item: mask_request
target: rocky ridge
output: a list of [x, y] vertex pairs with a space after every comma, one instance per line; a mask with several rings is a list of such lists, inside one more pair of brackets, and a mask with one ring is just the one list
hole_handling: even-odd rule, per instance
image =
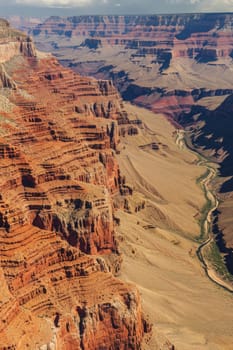
[[196, 14], [182, 15], [178, 14], [176, 15], [126, 16], [77, 16], [65, 18], [57, 17], [51, 17], [42, 24], [40, 24], [31, 32], [35, 36], [43, 34], [52, 36], [54, 35], [65, 36], [69, 38], [77, 36], [91, 38], [93, 40], [85, 43], [91, 45], [95, 44], [98, 37], [97, 46], [108, 44], [115, 45], [122, 45], [129, 49], [136, 49], [135, 56], [146, 55], [152, 55], [157, 56], [158, 63], [165, 65], [160, 69], [165, 69], [165, 66], [170, 64], [164, 61], [176, 57], [185, 57], [194, 58], [199, 61], [203, 59], [205, 62], [213, 60], [219, 57], [232, 56], [231, 36], [233, 16], [232, 14]]
[[14, 32], [5, 21], [1, 21], [2, 42], [0, 55], [1, 67], [0, 157], [1, 161], [0, 189], [0, 233], [1, 245], [0, 274], [1, 283], [0, 308], [0, 349], [103, 349], [140, 349], [143, 333], [150, 328], [142, 316], [139, 294], [135, 288], [120, 281], [113, 276], [119, 269], [121, 261], [114, 227], [112, 195], [118, 192], [121, 185], [121, 177], [114, 153], [117, 148], [120, 130], [132, 129], [119, 96], [111, 82], [84, 78], [63, 67], [51, 56], [39, 57], [30, 38]]
[[[206, 14], [189, 14], [134, 16], [77, 16], [65, 18], [57, 17], [50, 17], [31, 31], [39, 46], [54, 52], [62, 63], [71, 67], [76, 71], [84, 71], [88, 74], [101, 78], [111, 78], [115, 84], [120, 90], [124, 99], [132, 101], [139, 105], [145, 106], [156, 112], [161, 112], [173, 119], [183, 119], [179, 115], [192, 112], [192, 107], [196, 106], [205, 109], [206, 99], [219, 101], [215, 108], [223, 102], [224, 98], [233, 93], [232, 82], [232, 39], [233, 17], [232, 13], [210, 13]], [[85, 61], [81, 59], [85, 56]]]
[[63, 65], [71, 67], [74, 71], [87, 74], [102, 79], [111, 79], [120, 91], [124, 99], [151, 109], [156, 112], [162, 112], [173, 118], [178, 116], [183, 110], [189, 112], [193, 104], [205, 97], [212, 96], [225, 96], [233, 92], [232, 85], [232, 35], [233, 17], [232, 13], [189, 14], [138, 16], [77, 16], [65, 18], [59, 17], [51, 17], [29, 31], [33, 36], [38, 46], [44, 50], [52, 51]]
[[232, 45], [233, 17], [232, 13], [210, 13], [206, 14], [189, 14], [138, 16], [80, 16], [65, 18], [51, 17], [32, 31], [38, 45], [44, 49], [51, 50], [63, 64], [78, 72], [84, 71], [88, 74], [100, 78], [111, 78], [122, 94], [123, 98], [158, 113], [166, 114], [173, 123], [177, 123], [189, 128], [192, 141], [199, 151], [213, 161], [221, 164], [219, 181], [216, 185], [216, 190], [220, 193], [221, 203], [215, 219], [214, 230], [218, 232], [217, 241], [221, 251], [225, 254], [229, 270], [233, 272], [231, 220], [232, 176], [232, 157], [233, 151], [231, 129], [232, 102], [233, 56]]

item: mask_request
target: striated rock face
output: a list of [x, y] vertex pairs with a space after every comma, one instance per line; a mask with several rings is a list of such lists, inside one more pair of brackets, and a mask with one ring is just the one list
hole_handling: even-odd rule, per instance
[[37, 36], [43, 34], [51, 36], [56, 35], [69, 37], [82, 36], [100, 39], [97, 43], [94, 39], [84, 42], [86, 45], [92, 43], [92, 48], [97, 48], [99, 44], [122, 45], [129, 49], [136, 49], [135, 55], [152, 55], [157, 56], [157, 62], [161, 65], [160, 69], [164, 69], [169, 66], [169, 61], [174, 57], [191, 57], [203, 62], [215, 60], [219, 57], [231, 56], [232, 50], [232, 30], [233, 14], [195, 14], [183, 15], [178, 14], [174, 15], [130, 16], [78, 16], [65, 18], [55, 17], [50, 18], [33, 30], [33, 35]]
[[[11, 29], [8, 22], [2, 19], [0, 19], [0, 36], [1, 40], [0, 53], [0, 63], [3, 63], [14, 57], [16, 55], [20, 53], [27, 57], [34, 57], [35, 55], [35, 49], [31, 39], [21, 32], [14, 30]], [[10, 37], [10, 42], [9, 40]]]
[[233, 274], [233, 253], [232, 216], [233, 194], [233, 173], [232, 160], [233, 151], [232, 136], [233, 52], [233, 13], [209, 13], [199, 14], [135, 16], [81, 16], [65, 18], [51, 17], [31, 31], [39, 47], [51, 51], [58, 56], [63, 65], [72, 67], [75, 72], [83, 72], [101, 79], [110, 78], [122, 93], [123, 98], [150, 109], [158, 113], [166, 114], [172, 122], [181, 124], [190, 130], [190, 136], [194, 145], [202, 153], [213, 161], [221, 164], [219, 181], [216, 185], [221, 200], [219, 211], [215, 213], [214, 228], [220, 250], [224, 255], [229, 271]]
[[233, 46], [232, 32], [233, 20], [232, 13], [210, 14], [199, 14], [135, 16], [80, 16], [64, 18], [58, 17], [52, 17], [29, 31], [34, 37], [39, 48], [53, 52], [65, 66], [71, 67], [74, 71], [91, 75], [101, 79], [112, 79], [124, 98], [151, 109], [156, 112], [162, 112], [173, 118], [178, 116], [183, 110], [190, 111], [192, 105], [205, 96], [226, 95], [233, 92], [232, 87], [233, 72], [232, 68]]
[[[121, 260], [115, 235], [113, 216], [112, 195], [119, 191], [120, 173], [114, 154], [119, 142], [119, 130], [122, 124], [127, 127], [128, 119], [120, 98], [111, 82], [84, 78], [63, 67], [52, 57], [39, 58], [30, 39], [23, 36], [18, 40], [6, 21], [1, 21], [3, 33], [0, 55], [2, 88], [0, 102], [0, 155], [1, 163], [0, 186], [0, 279], [1, 283], [0, 302], [0, 349], [54, 349], [58, 350], [127, 349], [140, 350], [143, 333], [148, 327], [142, 316], [139, 294], [134, 287], [125, 284], [113, 277], [119, 268]], [[14, 48], [10, 54], [3, 55], [10, 48]]]

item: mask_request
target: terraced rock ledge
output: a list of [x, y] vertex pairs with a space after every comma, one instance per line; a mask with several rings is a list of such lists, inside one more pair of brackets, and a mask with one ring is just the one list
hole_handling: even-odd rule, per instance
[[112, 195], [121, 189], [121, 176], [114, 154], [118, 146], [120, 129], [132, 130], [120, 98], [111, 82], [82, 77], [63, 67], [51, 56], [37, 52], [31, 39], [23, 34], [11, 29], [6, 21], [0, 20], [0, 31], [1, 92], [0, 101], [0, 159], [1, 163], [0, 184], [0, 277], [1, 284], [0, 301], [0, 349], [22, 350], [29, 349], [95, 350], [99, 349], [141, 349], [142, 336], [150, 327], [143, 317], [139, 294], [134, 286], [122, 282], [114, 277], [121, 265], [121, 257], [116, 239]]

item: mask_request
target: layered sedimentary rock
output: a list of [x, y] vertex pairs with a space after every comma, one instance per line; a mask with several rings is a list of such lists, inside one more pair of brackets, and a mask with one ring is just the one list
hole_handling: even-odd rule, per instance
[[[148, 86], [149, 74], [157, 75], [164, 74], [170, 74], [173, 81], [179, 72], [175, 71], [177, 59], [190, 59], [197, 63], [206, 63], [213, 64], [222, 59], [232, 59], [232, 26], [233, 18], [232, 14], [198, 14], [178, 15], [127, 16], [80, 16], [64, 18], [58, 17], [51, 17], [31, 31], [38, 43], [59, 53], [60, 58], [66, 60], [65, 48], [72, 48], [78, 50], [79, 54], [86, 48], [98, 51], [99, 57], [95, 56], [87, 62], [82, 61], [82, 53], [80, 58], [69, 56], [69, 61], [78, 69], [81, 64], [89, 66], [92, 72], [96, 74], [100, 63], [102, 73], [108, 71], [112, 73], [120, 72], [122, 76], [129, 73], [132, 80], [137, 80], [130, 68], [139, 66], [146, 76], [137, 83], [141, 86]], [[108, 60], [108, 54], [104, 51], [104, 47], [119, 49], [118, 66]], [[149, 87], [166, 87], [167, 78], [163, 76], [163, 81], [159, 79], [159, 83]], [[129, 60], [127, 66], [122, 64], [122, 70], [119, 71], [119, 63], [124, 60], [124, 53]], [[49, 39], [42, 43], [41, 38]], [[192, 86], [191, 78], [187, 85]], [[208, 86], [199, 86], [205, 88]]]
[[[47, 35], [57, 35], [69, 37], [82, 36], [93, 38], [99, 38], [98, 44], [101, 45], [109, 44], [114, 45], [122, 45], [129, 49], [136, 49], [136, 56], [145, 55], [154, 55], [157, 59], [159, 63], [164, 65], [161, 69], [169, 66], [169, 60], [175, 57], [191, 57], [200, 60], [208, 61], [215, 60], [219, 57], [232, 56], [232, 24], [233, 18], [232, 14], [200, 14], [180, 15], [127, 16], [80, 16], [64, 18], [54, 17], [50, 18], [33, 30], [35, 36], [45, 33]], [[96, 46], [94, 39], [89, 44]]]
[[221, 194], [222, 202], [216, 215], [214, 231], [218, 231], [218, 239], [221, 250], [228, 254], [226, 258], [229, 269], [233, 271], [231, 219], [232, 214], [230, 200], [232, 196], [232, 158], [233, 150], [231, 130], [232, 96], [223, 100], [233, 93], [233, 50], [233, 17], [232, 13], [199, 14], [136, 16], [80, 16], [65, 18], [51, 17], [32, 31], [39, 46], [52, 51], [57, 55], [63, 64], [71, 67], [78, 72], [84, 72], [99, 78], [110, 78], [122, 93], [123, 98], [157, 112], [166, 114], [174, 122], [178, 122], [185, 126], [190, 126], [192, 140], [198, 150], [212, 160], [221, 164], [220, 173], [220, 182], [216, 188]]
[[62, 64], [70, 67], [77, 72], [94, 76], [101, 79], [111, 79], [121, 92], [124, 99], [129, 100], [158, 112], [162, 112], [173, 118], [178, 116], [184, 110], [188, 112], [198, 99], [209, 96], [221, 96], [233, 93], [232, 84], [233, 75], [232, 70], [232, 28], [233, 18], [232, 14], [211, 14], [132, 16], [78, 16], [65, 18], [57, 17], [52, 17], [30, 30], [40, 48], [53, 52], [59, 59]]
[[6, 21], [0, 21], [0, 28], [2, 32], [0, 57], [2, 89], [0, 99], [0, 155], [1, 163], [0, 186], [0, 238], [1, 242], [0, 267], [1, 290], [0, 297], [0, 349], [67, 349], [140, 349], [142, 337], [148, 325], [143, 321], [138, 291], [132, 286], [126, 285], [112, 276], [119, 270], [121, 259], [115, 234], [113, 215], [112, 195], [118, 192], [121, 183], [119, 169], [114, 154], [119, 142], [119, 131], [122, 127], [131, 129], [120, 98], [111, 82], [84, 78], [63, 67], [51, 56], [38, 55], [30, 38], [12, 31]]

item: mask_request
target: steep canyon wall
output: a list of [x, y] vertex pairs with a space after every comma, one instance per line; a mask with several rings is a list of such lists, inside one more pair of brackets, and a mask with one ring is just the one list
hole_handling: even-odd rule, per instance
[[120, 97], [111, 82], [83, 77], [62, 66], [51, 56], [38, 53], [29, 37], [13, 30], [3, 19], [0, 23], [0, 60], [1, 64], [0, 121], [0, 157], [1, 163], [0, 186], [0, 278], [1, 282], [0, 305], [0, 349], [60, 349], [64, 350], [119, 349], [140, 349], [143, 334], [149, 326], [143, 319], [139, 294], [134, 286], [126, 284], [114, 277], [120, 268], [121, 260], [115, 231], [112, 196], [120, 190], [121, 176], [114, 154], [118, 146], [121, 127], [131, 128]]
[[209, 13], [207, 14], [190, 14], [131, 16], [77, 16], [65, 18], [51, 17], [31, 31], [39, 47], [52, 52], [59, 58], [63, 65], [71, 67], [74, 71], [91, 75], [101, 79], [106, 78], [111, 79], [121, 92], [124, 99], [148, 108], [155, 112], [166, 114], [171, 121], [189, 128], [192, 141], [199, 151], [213, 161], [220, 164], [220, 177], [215, 186], [221, 200], [218, 212], [216, 212], [218, 244], [223, 253], [226, 253], [226, 259], [229, 270], [233, 272], [232, 243], [232, 216], [231, 207], [233, 190], [232, 183], [233, 172], [232, 165], [233, 146], [232, 123], [233, 65], [233, 13]]

